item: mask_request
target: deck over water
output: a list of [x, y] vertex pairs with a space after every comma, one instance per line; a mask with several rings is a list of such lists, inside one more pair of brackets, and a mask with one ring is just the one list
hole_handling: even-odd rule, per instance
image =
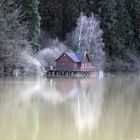
[[50, 69], [46, 71], [46, 76], [49, 77], [53, 77], [62, 76], [71, 77], [80, 76], [85, 77], [83, 76], [88, 76], [92, 75], [94, 71], [92, 70], [85, 71], [87, 70], [84, 71], [80, 70], [60, 70], [54, 69]]

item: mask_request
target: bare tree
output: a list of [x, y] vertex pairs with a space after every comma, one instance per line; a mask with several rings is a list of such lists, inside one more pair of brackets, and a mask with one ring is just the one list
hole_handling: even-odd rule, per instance
[[1, 0], [0, 5], [0, 32], [1, 30], [0, 35], [0, 39], [1, 43], [5, 43], [10, 40], [14, 40], [18, 41], [22, 40], [26, 38], [28, 33], [27, 34], [26, 26], [22, 24], [21, 20], [23, 19], [23, 15], [21, 13], [20, 8], [16, 7], [16, 6], [14, 7], [15, 4], [14, 3], [12, 0]]
[[[16, 7], [14, 2], [12, 1], [14, 0], [1, 0], [0, 3], [0, 66], [6, 75], [14, 75], [12, 74], [18, 75], [19, 73], [26, 74], [40, 73], [41, 69], [41, 65], [39, 61], [35, 58], [33, 53], [32, 52], [32, 48], [30, 44], [27, 39], [28, 33], [26, 26], [26, 23], [22, 21], [24, 17], [20, 9], [21, 8]], [[0, 73], [2, 72], [1, 70]]]
[[50, 39], [47, 43], [47, 44], [46, 48], [41, 50], [41, 51], [38, 52], [37, 57], [37, 58], [42, 64], [43, 65], [46, 67], [48, 67], [53, 66], [56, 58], [60, 56], [63, 52], [67, 50], [65, 45], [57, 39]]
[[100, 21], [98, 21], [96, 17], [95, 17], [93, 13], [92, 15], [88, 17], [82, 13], [81, 14], [77, 21], [77, 25], [74, 31], [68, 35], [68, 40], [69, 44], [73, 50], [80, 51], [88, 51], [88, 52], [90, 55], [92, 62], [95, 66], [97, 71], [101, 70], [103, 69], [103, 65], [105, 56], [105, 54], [103, 50], [104, 46], [103, 39], [103, 32], [100, 27]]
[[11, 0], [1, 0], [0, 3], [0, 63], [2, 68], [2, 66], [4, 67], [3, 70], [5, 70], [7, 74], [10, 73], [12, 73], [12, 68], [13, 70], [15, 66], [19, 64], [19, 52], [21, 52], [23, 47], [27, 45], [28, 44], [24, 43], [28, 41], [25, 41], [27, 36], [27, 31], [25, 26], [21, 24], [22, 16], [22, 15], [19, 8], [16, 7], [14, 2]]

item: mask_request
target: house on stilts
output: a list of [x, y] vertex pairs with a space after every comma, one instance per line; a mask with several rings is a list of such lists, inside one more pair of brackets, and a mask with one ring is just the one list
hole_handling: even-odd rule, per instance
[[47, 76], [69, 76], [82, 75], [86, 76], [84, 75], [89, 75], [94, 71], [94, 67], [93, 67], [89, 56], [87, 52], [65, 52], [55, 60], [55, 62], [54, 66], [50, 67], [47, 71]]

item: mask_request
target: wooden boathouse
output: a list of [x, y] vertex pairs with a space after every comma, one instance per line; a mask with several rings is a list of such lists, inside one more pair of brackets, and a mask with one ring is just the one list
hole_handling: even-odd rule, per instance
[[70, 76], [81, 75], [85, 75], [83, 76], [91, 74], [94, 71], [94, 67], [93, 67], [89, 56], [87, 52], [65, 52], [55, 60], [55, 62], [54, 66], [50, 67], [47, 71], [47, 76]]

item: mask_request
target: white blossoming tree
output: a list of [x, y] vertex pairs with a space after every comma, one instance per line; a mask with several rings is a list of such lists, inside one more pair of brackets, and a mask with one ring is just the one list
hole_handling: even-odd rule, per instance
[[105, 54], [103, 50], [104, 46], [103, 39], [103, 32], [101, 28], [100, 27], [100, 21], [98, 20], [97, 19], [94, 14], [90, 14], [92, 15], [88, 17], [82, 13], [81, 14], [77, 21], [77, 25], [74, 31], [71, 32], [68, 36], [68, 44], [71, 48], [72, 49], [76, 51], [88, 51], [89, 54], [91, 58], [92, 62], [94, 65], [97, 71], [103, 70], [103, 65], [105, 57]]

